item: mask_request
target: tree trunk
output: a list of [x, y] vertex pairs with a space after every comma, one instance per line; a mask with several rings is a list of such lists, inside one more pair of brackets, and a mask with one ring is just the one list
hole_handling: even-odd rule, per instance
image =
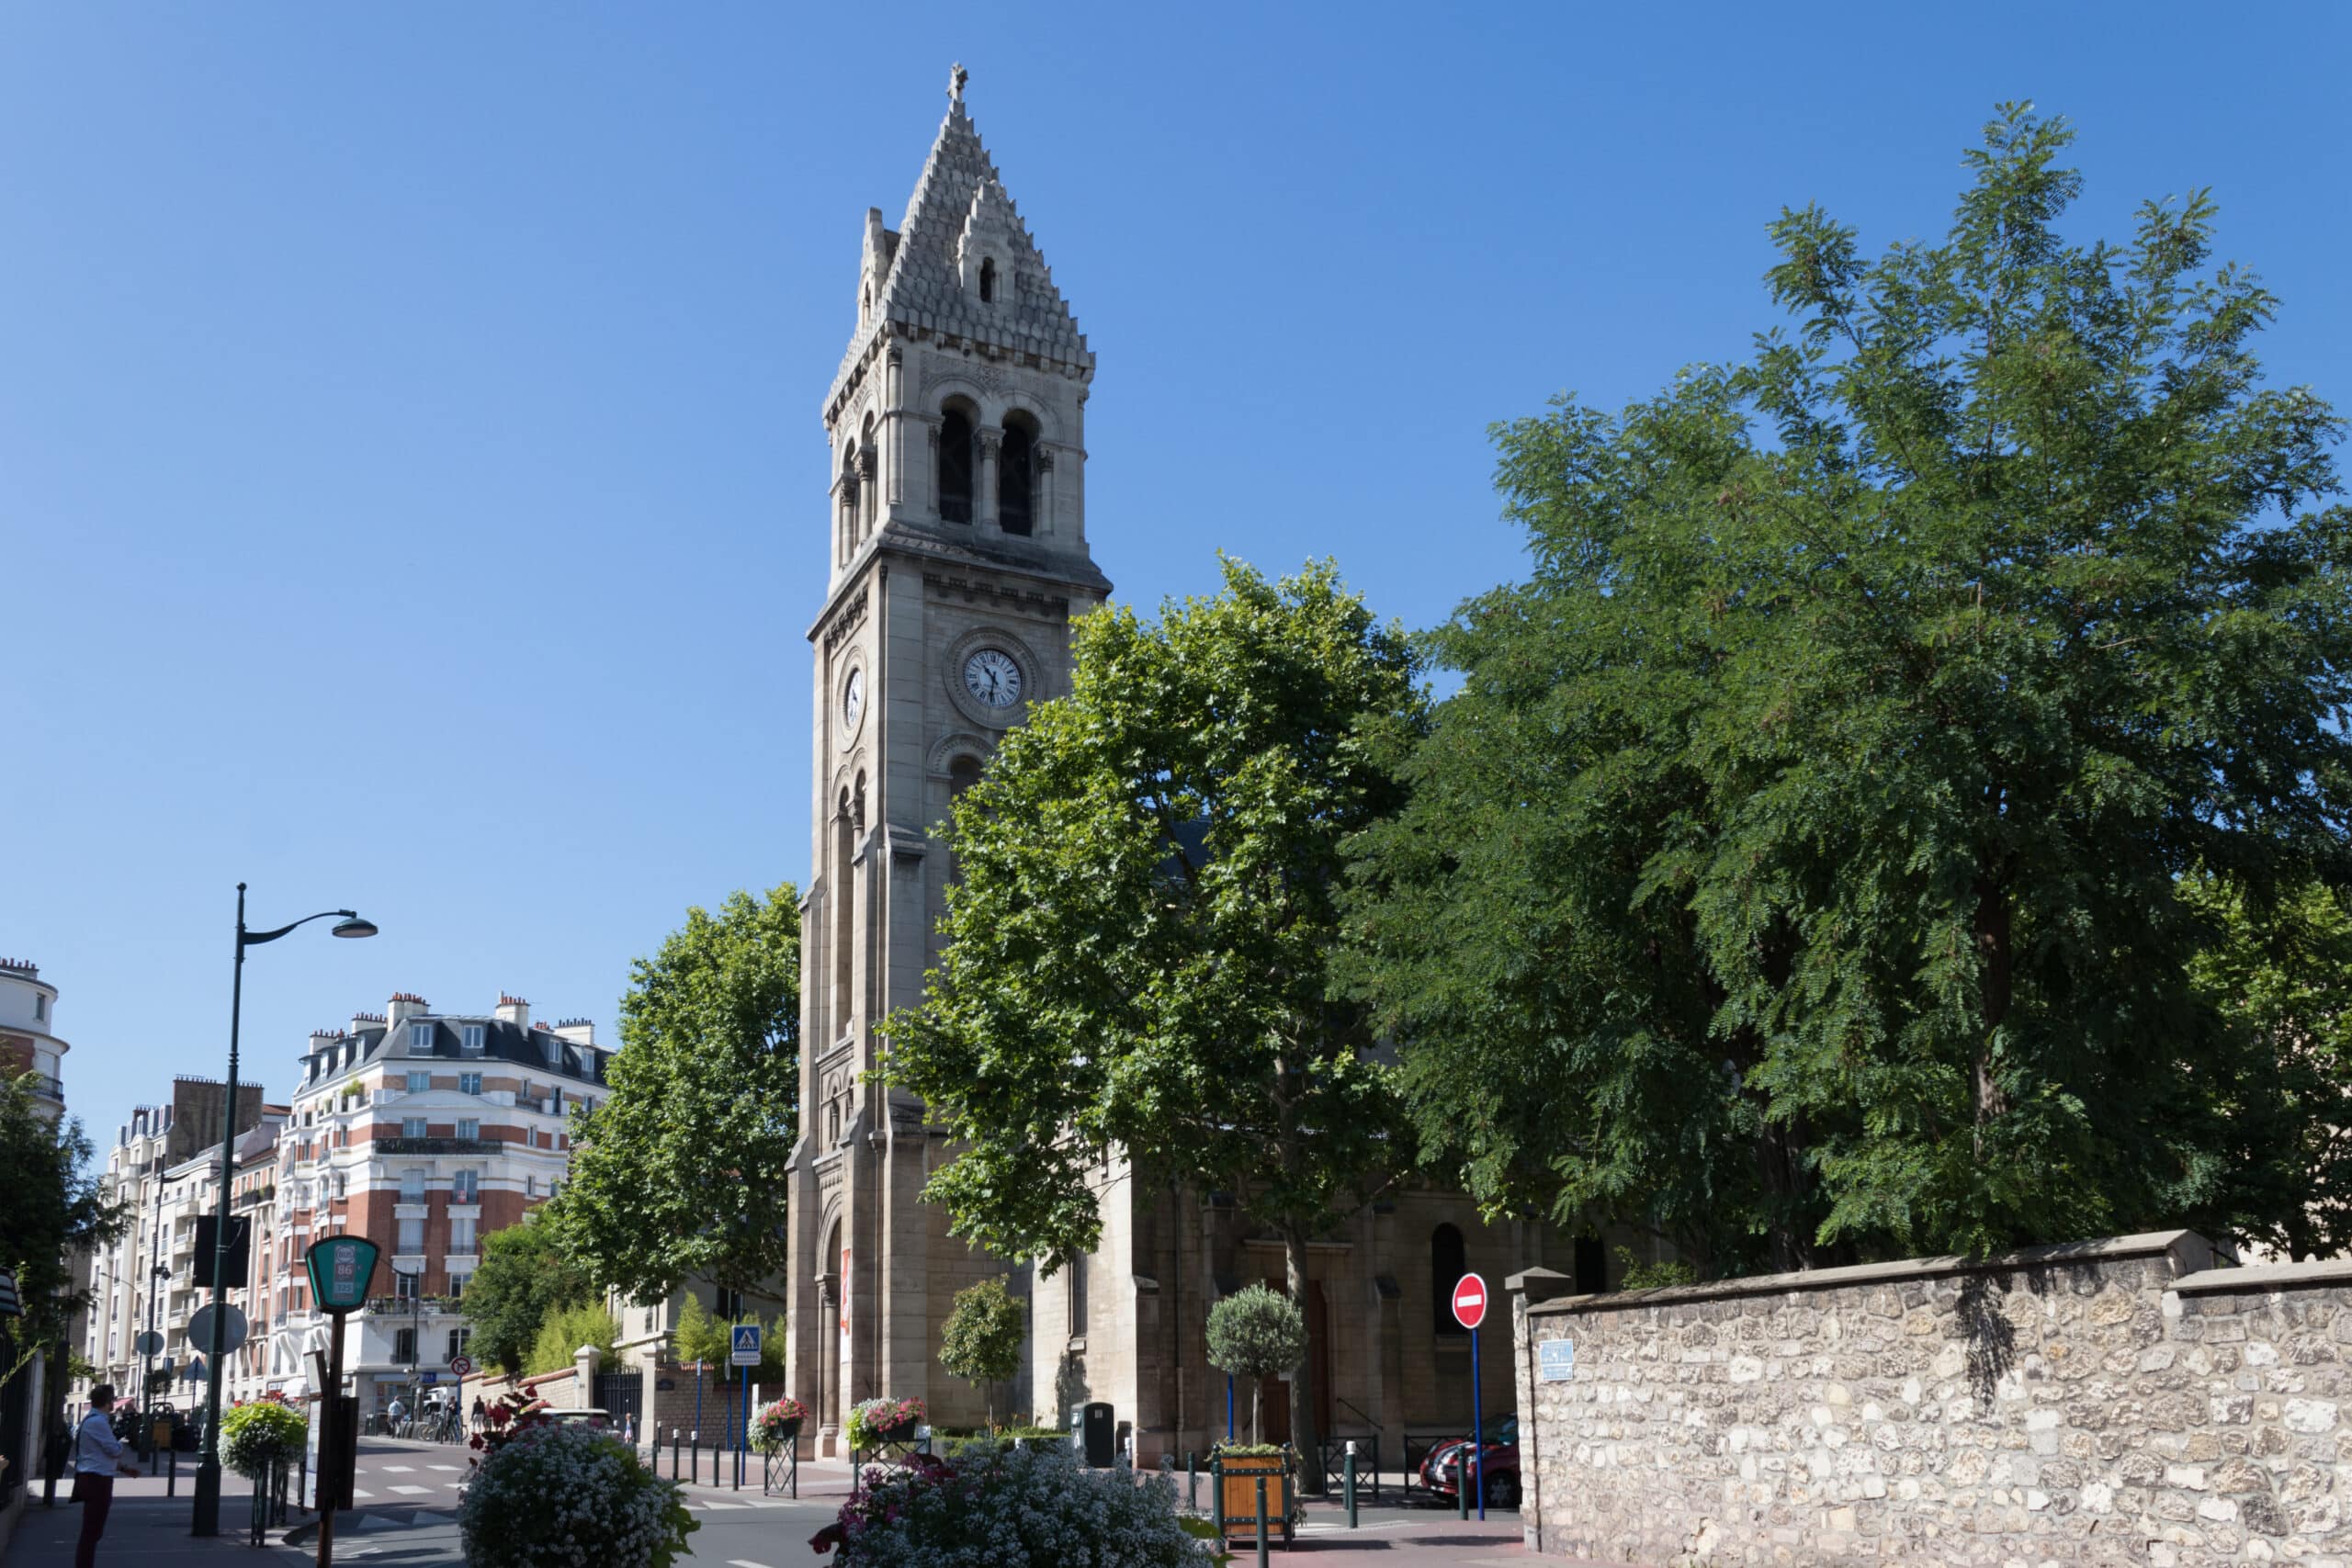
[[1981, 964], [1980, 997], [1981, 1032], [1973, 1062], [1974, 1152], [1982, 1157], [1986, 1126], [2009, 1110], [2006, 1090], [1999, 1084], [1992, 1057], [1993, 1039], [2005, 1024], [2012, 996], [2012, 923], [2009, 901], [1995, 874], [1988, 870], [1978, 878], [1975, 931]]
[[1262, 1379], [1252, 1379], [1251, 1383], [1251, 1442], [1253, 1446], [1262, 1443], [1261, 1416]]
[[1308, 1294], [1307, 1258], [1305, 1232], [1294, 1227], [1284, 1228], [1286, 1282], [1288, 1290], [1310, 1332], [1306, 1352], [1292, 1379], [1290, 1392], [1292, 1441], [1301, 1456], [1301, 1490], [1307, 1495], [1323, 1495], [1324, 1490], [1318, 1436], [1315, 1424], [1314, 1350]]

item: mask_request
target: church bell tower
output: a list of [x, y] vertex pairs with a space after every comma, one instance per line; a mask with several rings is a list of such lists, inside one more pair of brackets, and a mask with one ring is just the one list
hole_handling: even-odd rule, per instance
[[947, 1152], [915, 1100], [861, 1081], [876, 1062], [881, 1020], [918, 999], [944, 914], [948, 856], [930, 831], [1029, 704], [1068, 691], [1069, 623], [1109, 594], [1086, 543], [1083, 418], [1094, 358], [967, 115], [961, 66], [952, 73], [948, 109], [897, 230], [868, 210], [855, 290], [855, 330], [822, 406], [831, 447], [827, 597], [814, 622], [812, 871], [802, 906], [802, 1129], [791, 1172], [787, 1382], [810, 1411], [820, 1453], [841, 1453], [839, 1428], [850, 1404], [877, 1395], [925, 1397], [937, 1422], [978, 1424], [978, 1398], [963, 1382], [934, 1376], [939, 1336], [954, 1292], [1002, 1266], [947, 1235], [945, 1217], [919, 1194]]

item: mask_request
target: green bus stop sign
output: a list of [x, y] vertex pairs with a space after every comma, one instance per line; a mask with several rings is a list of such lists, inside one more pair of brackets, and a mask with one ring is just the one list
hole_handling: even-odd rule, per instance
[[360, 1309], [365, 1304], [379, 1255], [378, 1246], [361, 1236], [336, 1235], [316, 1241], [306, 1250], [305, 1262], [313, 1296], [320, 1309], [333, 1315]]

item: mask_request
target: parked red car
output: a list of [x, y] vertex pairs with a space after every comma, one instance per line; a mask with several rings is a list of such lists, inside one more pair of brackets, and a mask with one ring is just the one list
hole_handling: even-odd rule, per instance
[[[1488, 1509], [1516, 1509], [1521, 1496], [1517, 1422], [1514, 1416], [1507, 1416], [1487, 1428], [1483, 1459], [1486, 1503]], [[1431, 1492], [1453, 1501], [1461, 1488], [1460, 1472], [1466, 1461], [1475, 1473], [1478, 1464], [1467, 1437], [1437, 1446], [1424, 1458], [1420, 1477]]]

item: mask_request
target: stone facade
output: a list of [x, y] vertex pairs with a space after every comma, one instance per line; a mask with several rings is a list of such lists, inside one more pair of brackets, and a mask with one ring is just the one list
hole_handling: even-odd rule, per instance
[[[1930, 1259], [1613, 1295], [1566, 1296], [1568, 1281], [1537, 1269], [1514, 1280], [1527, 1544], [1543, 1551], [1630, 1562], [2062, 1564], [2352, 1563], [2343, 1498], [2352, 1472], [2344, 1407], [2352, 1397], [2352, 1263], [2234, 1269], [2196, 1235], [2176, 1232], [2049, 1248], [1981, 1261]], [[1554, 1382], [1536, 1372], [1543, 1341], [1572, 1343], [1573, 1373]]]

